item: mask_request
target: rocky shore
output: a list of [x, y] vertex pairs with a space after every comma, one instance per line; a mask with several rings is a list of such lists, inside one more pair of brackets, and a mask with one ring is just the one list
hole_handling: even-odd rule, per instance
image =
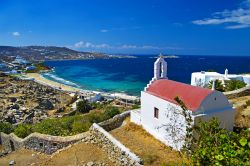
[[33, 81], [25, 80], [20, 80], [19, 78], [13, 77], [8, 76], [0, 72], [0, 121], [8, 122], [14, 124], [25, 122], [30, 123], [35, 123], [41, 121], [49, 116], [49, 111], [57, 111], [63, 109], [65, 105], [66, 105], [71, 101], [71, 97], [66, 93], [62, 91], [54, 89], [54, 88], [42, 85]]

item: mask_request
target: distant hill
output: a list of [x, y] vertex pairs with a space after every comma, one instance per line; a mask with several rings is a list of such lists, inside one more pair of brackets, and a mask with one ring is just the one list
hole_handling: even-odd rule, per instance
[[[12, 60], [18, 55], [30, 61], [34, 61], [55, 60], [60, 60], [73, 59], [71, 60], [78, 59], [95, 59], [100, 58], [104, 59], [111, 58], [121, 58], [122, 56], [117, 56], [100, 53], [85, 52], [81, 52], [64, 47], [48, 46], [30, 46], [20, 47], [4, 46], [0, 46], [0, 60], [2, 59], [3, 60], [10, 61]], [[124, 56], [122, 57], [127, 57], [129, 56]]]

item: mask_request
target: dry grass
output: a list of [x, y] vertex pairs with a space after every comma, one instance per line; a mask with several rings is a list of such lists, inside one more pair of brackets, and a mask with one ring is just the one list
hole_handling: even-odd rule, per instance
[[10, 154], [4, 157], [1, 157], [0, 160], [0, 165], [3, 166], [8, 166], [10, 161], [13, 160], [14, 160], [16, 164], [14, 164], [20, 166], [35, 165], [40, 165], [41, 162], [49, 159], [49, 156], [44, 154], [40, 154], [36, 152], [30, 150], [24, 149], [20, 149], [20, 150], [13, 152]]
[[107, 154], [101, 149], [95, 145], [91, 144], [81, 143], [79, 143], [72, 146], [72, 147], [60, 152], [60, 153], [53, 155], [53, 157], [46, 161], [41, 164], [42, 165], [58, 166], [67, 165], [83, 165], [85, 162], [85, 164], [91, 161], [98, 162], [103, 162], [110, 166], [113, 166], [113, 164], [108, 158]]
[[73, 166], [82, 165], [87, 163], [91, 161], [96, 162], [103, 162], [110, 166], [114, 165], [108, 158], [107, 154], [101, 149], [95, 145], [83, 143], [82, 142], [77, 144], [76, 144], [69, 148], [51, 156], [32, 151], [31, 150], [23, 149], [13, 152], [5, 157], [1, 157], [0, 160], [0, 166], [8, 166], [10, 160], [15, 160], [16, 164], [14, 165], [22, 166], [33, 165], [37, 165], [46, 166], [44, 165], [53, 166], [60, 166], [69, 165]]
[[237, 127], [244, 128], [250, 128], [250, 110], [249, 105], [247, 108], [246, 105], [243, 105], [236, 108], [235, 120], [235, 124]]
[[235, 98], [230, 100], [230, 101], [236, 109], [235, 120], [235, 124], [237, 127], [244, 128], [249, 128], [250, 126], [250, 106], [247, 105], [247, 101], [249, 101], [250, 100], [250, 96], [242, 96], [244, 97]]
[[171, 165], [181, 165], [184, 163], [188, 163], [188, 160], [178, 152], [173, 150], [169, 147], [166, 146], [162, 143], [156, 139], [139, 126], [133, 123], [129, 122], [129, 119], [126, 119], [126, 124], [121, 127], [114, 130], [110, 132], [110, 133], [120, 141], [133, 152], [142, 158], [144, 162], [144, 165], [149, 166]]

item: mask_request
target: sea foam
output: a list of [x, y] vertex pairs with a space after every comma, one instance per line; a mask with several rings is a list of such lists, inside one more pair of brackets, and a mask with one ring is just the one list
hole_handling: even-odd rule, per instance
[[75, 83], [72, 82], [64, 79], [60, 77], [58, 77], [58, 76], [51, 73], [45, 73], [41, 75], [44, 76], [45, 76], [49, 79], [55, 80], [55, 81], [66, 85], [73, 86], [79, 88], [81, 87]]

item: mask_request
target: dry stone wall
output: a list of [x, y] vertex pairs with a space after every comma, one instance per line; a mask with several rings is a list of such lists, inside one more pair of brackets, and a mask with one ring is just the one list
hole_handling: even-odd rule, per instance
[[130, 111], [125, 111], [127, 112], [124, 112], [115, 116], [114, 117], [103, 122], [97, 124], [107, 131], [110, 131], [121, 126], [123, 122], [126, 118], [130, 116]]
[[52, 154], [58, 150], [84, 139], [90, 135], [86, 132], [87, 133], [82, 133], [77, 135], [64, 137], [58, 136], [54, 136], [37, 133], [33, 133], [26, 137], [27, 138], [22, 139], [18, 137], [14, 134], [12, 133], [8, 135], [4, 133], [1, 133], [1, 143], [4, 149], [4, 151], [8, 153], [21, 148], [25, 148], [30, 149], [48, 154]]
[[249, 86], [236, 90], [228, 92], [224, 92], [224, 95], [229, 99], [231, 99], [239, 97], [246, 96], [250, 95], [250, 86]]
[[115, 161], [117, 165], [122, 166], [139, 166], [142, 164], [142, 160], [136, 155], [127, 148], [121, 143], [117, 140], [110, 134], [106, 131], [100, 126], [99, 125], [94, 123], [91, 127], [90, 130], [90, 131], [92, 138], [97, 145], [102, 148], [106, 151], [111, 160]]
[[106, 151], [110, 159], [120, 166], [138, 166], [142, 165], [142, 159], [132, 152], [116, 139], [108, 132], [116, 128], [120, 127], [125, 119], [130, 116], [130, 111], [127, 111], [112, 118], [106, 121], [96, 124], [95, 123], [90, 127], [89, 132], [82, 133], [77, 135], [64, 137], [58, 136], [54, 136], [37, 133], [33, 133], [23, 139], [19, 138], [15, 134], [11, 133], [11, 134], [0, 133], [0, 140], [3, 147], [6, 153], [8, 153], [21, 148], [25, 148], [30, 149], [48, 154], [51, 154], [70, 145], [80, 141], [86, 142], [98, 145], [101, 148]]

